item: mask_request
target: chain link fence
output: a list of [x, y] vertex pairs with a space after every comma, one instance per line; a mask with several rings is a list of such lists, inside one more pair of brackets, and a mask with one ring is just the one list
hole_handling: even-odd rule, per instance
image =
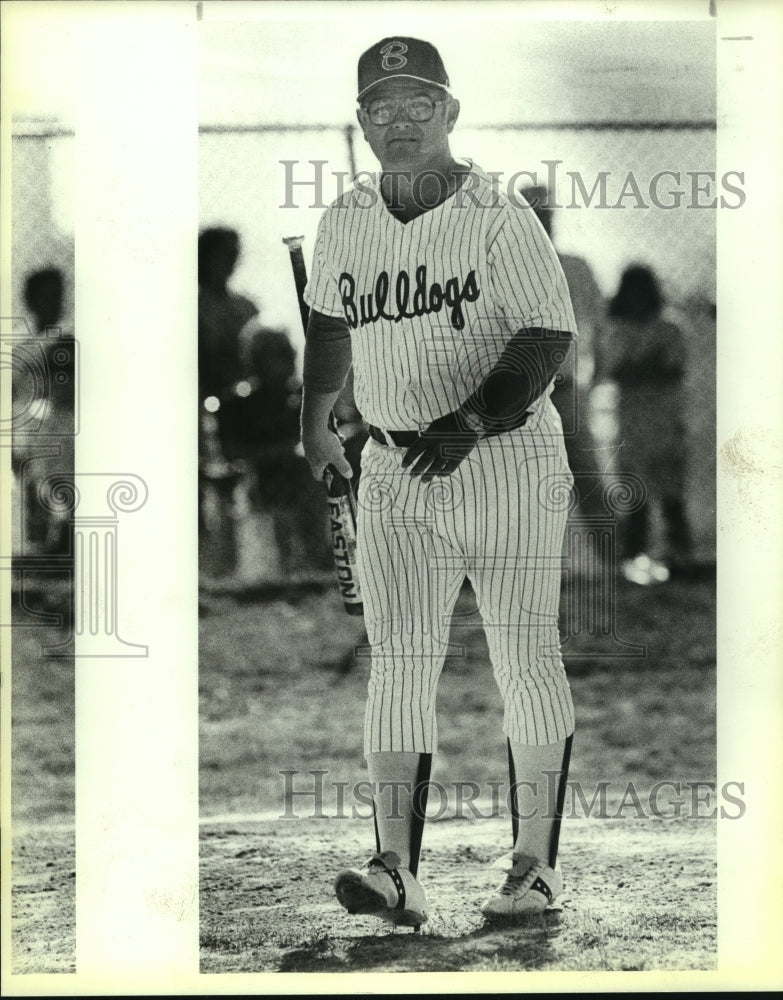
[[[688, 372], [689, 506], [698, 550], [714, 556], [716, 205], [738, 207], [737, 178], [715, 177], [715, 123], [660, 123], [651, 126], [590, 124], [456, 128], [451, 149], [496, 175], [500, 189], [511, 192], [533, 183], [546, 185], [553, 197], [553, 239], [559, 252], [583, 257], [592, 270], [605, 300], [615, 292], [623, 269], [631, 262], [650, 265], [660, 277], [666, 299], [677, 311], [688, 335]], [[198, 226], [227, 225], [241, 234], [242, 254], [231, 285], [257, 303], [264, 324], [286, 330], [301, 360], [303, 341], [298, 306], [283, 236], [304, 235], [305, 258], [309, 264], [317, 224], [324, 207], [344, 190], [357, 171], [375, 171], [378, 165], [356, 125], [335, 126], [204, 127], [200, 128]], [[65, 316], [73, 317], [74, 234], [73, 211], [74, 136], [56, 131], [13, 135], [13, 222], [12, 278], [14, 316], [26, 315], [22, 292], [25, 276], [40, 267], [60, 267], [65, 277]]]
[[[715, 178], [715, 126], [659, 123], [658, 127], [569, 125], [466, 129], [453, 135], [454, 154], [470, 157], [487, 171], [497, 172], [502, 189], [546, 183], [555, 196], [554, 234], [557, 249], [585, 257], [607, 297], [615, 291], [622, 269], [631, 261], [649, 264], [658, 272], [671, 303], [689, 308], [695, 298], [715, 303], [716, 214], [712, 198], [724, 196], [730, 208], [739, 200], [727, 187], [738, 180]], [[244, 252], [235, 276], [235, 285], [256, 301], [270, 321], [287, 325], [294, 340], [300, 339], [298, 312], [281, 237], [303, 233], [310, 248], [321, 210], [348, 185], [352, 173], [378, 168], [358, 129], [350, 126], [201, 128], [199, 155], [199, 225], [228, 224], [241, 234]], [[73, 199], [74, 143], [72, 133], [15, 133], [12, 144], [13, 272], [14, 315], [25, 314], [21, 291], [25, 275], [44, 266], [61, 266], [67, 277], [66, 311], [73, 311]]]

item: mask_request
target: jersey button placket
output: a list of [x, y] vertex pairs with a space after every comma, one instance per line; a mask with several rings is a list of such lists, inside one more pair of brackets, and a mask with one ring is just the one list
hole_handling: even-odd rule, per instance
[[419, 406], [418, 405], [418, 391], [419, 387], [418, 382], [414, 379], [410, 378], [404, 383], [403, 392], [403, 404], [406, 411], [414, 420], [418, 419]]

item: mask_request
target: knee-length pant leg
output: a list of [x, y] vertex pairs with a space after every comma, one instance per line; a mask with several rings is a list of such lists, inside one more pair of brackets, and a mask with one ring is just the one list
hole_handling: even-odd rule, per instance
[[437, 744], [435, 706], [437, 685], [447, 651], [451, 614], [466, 572], [464, 556], [438, 532], [433, 501], [441, 492], [437, 483], [425, 484], [400, 468], [401, 449], [389, 449], [370, 440], [363, 453], [357, 534], [357, 553], [367, 631], [371, 647], [371, 664], [365, 720], [364, 754], [383, 751], [434, 752]]
[[464, 470], [484, 480], [474, 487], [487, 509], [483, 519], [492, 527], [480, 529], [468, 544], [469, 576], [475, 590], [496, 679], [504, 702], [504, 731], [511, 740], [528, 746], [555, 743], [573, 733], [574, 716], [572, 699], [561, 656], [558, 624], [562, 566], [561, 557], [572, 477], [561, 444], [556, 437], [546, 440], [525, 437], [524, 432], [485, 443], [481, 464], [473, 462]]

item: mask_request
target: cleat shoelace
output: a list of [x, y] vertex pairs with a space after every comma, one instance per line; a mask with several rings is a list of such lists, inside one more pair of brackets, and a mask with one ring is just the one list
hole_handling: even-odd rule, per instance
[[504, 883], [499, 891], [501, 895], [515, 895], [532, 884], [539, 870], [539, 866], [535, 863], [522, 875], [507, 874]]

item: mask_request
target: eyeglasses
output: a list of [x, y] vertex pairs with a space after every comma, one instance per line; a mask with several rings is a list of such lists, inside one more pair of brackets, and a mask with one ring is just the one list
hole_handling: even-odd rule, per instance
[[372, 123], [376, 125], [386, 125], [392, 122], [396, 117], [400, 107], [404, 108], [407, 117], [414, 122], [427, 122], [433, 117], [435, 106], [445, 101], [441, 100], [434, 100], [425, 95], [404, 99], [378, 99], [369, 104], [365, 109]]

